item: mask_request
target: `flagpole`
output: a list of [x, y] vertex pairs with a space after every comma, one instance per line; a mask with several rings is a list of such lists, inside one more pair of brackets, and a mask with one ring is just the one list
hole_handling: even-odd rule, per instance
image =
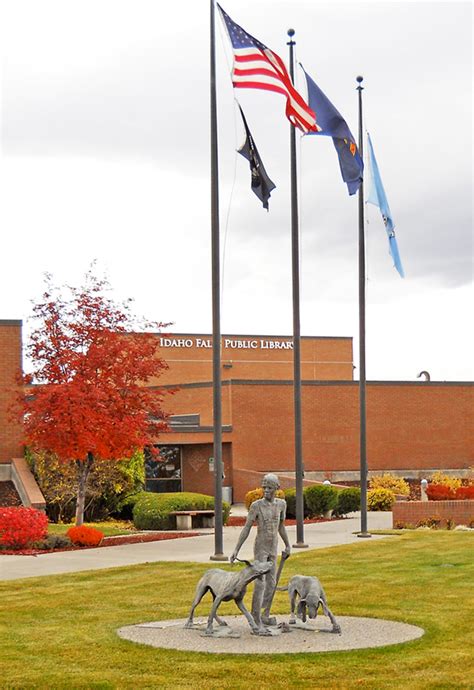
[[217, 121], [216, 71], [215, 48], [215, 0], [210, 0], [210, 111], [211, 163], [211, 241], [212, 263], [212, 312], [213, 346], [213, 442], [215, 488], [214, 500], [215, 522], [215, 554], [210, 556], [210, 560], [222, 561], [227, 559], [223, 552], [222, 482], [223, 475], [222, 466], [222, 421], [221, 346], [220, 305], [220, 261], [218, 159]]
[[[364, 196], [364, 185], [362, 180], [360, 184], [358, 195], [359, 213], [359, 244], [358, 249], [359, 271], [359, 404], [360, 426], [360, 478], [361, 500], [361, 527], [357, 537], [368, 537], [372, 536], [367, 532], [367, 475], [368, 471], [367, 460], [366, 417], [366, 339], [365, 308], [366, 304], [365, 295], [366, 282], [365, 249]], [[355, 79], [358, 83], [359, 135], [359, 154], [363, 159], [363, 120], [362, 105], [363, 77], [359, 76]]]
[[[304, 468], [302, 446], [301, 380], [300, 294], [299, 247], [299, 225], [297, 187], [296, 142], [296, 128], [290, 123], [290, 169], [291, 191], [291, 226], [292, 248], [292, 283], [293, 305], [293, 352], [294, 374], [294, 417], [295, 439], [295, 478], [296, 500], [296, 539], [295, 548], [307, 548], [308, 545], [304, 543], [304, 517], [303, 484]], [[295, 31], [290, 28], [287, 33], [290, 39], [287, 43], [289, 47], [289, 62], [291, 80], [294, 84], [294, 44], [293, 38]]]

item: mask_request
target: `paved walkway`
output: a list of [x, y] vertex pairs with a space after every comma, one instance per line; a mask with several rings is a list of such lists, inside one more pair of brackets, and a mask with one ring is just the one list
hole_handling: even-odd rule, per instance
[[[214, 552], [214, 534], [212, 530], [197, 530], [200, 536], [181, 539], [54, 553], [46, 553], [35, 556], [0, 555], [0, 580], [10, 580], [107, 568], [162, 561], [210, 562], [210, 557]], [[353, 543], [363, 543], [368, 540], [359, 538], [353, 533], [360, 529], [360, 515], [354, 512], [351, 517], [341, 520], [305, 525], [304, 533], [309, 549], [314, 549]], [[391, 512], [373, 512], [368, 514], [368, 529], [386, 529], [392, 526]], [[237, 541], [242, 527], [224, 527], [224, 553], [230, 555]], [[252, 551], [256, 527], [252, 531], [238, 556], [251, 560], [253, 556]], [[291, 545], [296, 542], [296, 527], [287, 527]], [[232, 506], [232, 515], [244, 515], [246, 511], [238, 506]], [[384, 537], [374, 535], [371, 539], [379, 539]]]

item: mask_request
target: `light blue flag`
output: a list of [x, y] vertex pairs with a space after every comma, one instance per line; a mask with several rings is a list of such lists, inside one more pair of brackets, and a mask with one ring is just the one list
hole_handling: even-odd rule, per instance
[[371, 140], [369, 134], [367, 134], [369, 155], [370, 181], [370, 191], [367, 198], [367, 202], [378, 206], [382, 215], [389, 241], [389, 250], [393, 260], [394, 265], [401, 277], [405, 277], [400, 257], [394, 230], [394, 225], [391, 212], [388, 203], [377, 163], [375, 157]]

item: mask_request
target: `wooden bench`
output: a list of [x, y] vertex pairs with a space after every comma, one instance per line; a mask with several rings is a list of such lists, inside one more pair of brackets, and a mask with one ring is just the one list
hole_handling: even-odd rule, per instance
[[214, 522], [215, 510], [189, 510], [187, 511], [174, 511], [169, 514], [176, 516], [176, 526], [177, 530], [191, 530], [193, 527], [193, 518], [195, 518], [195, 527], [200, 526], [210, 528], [214, 528]]

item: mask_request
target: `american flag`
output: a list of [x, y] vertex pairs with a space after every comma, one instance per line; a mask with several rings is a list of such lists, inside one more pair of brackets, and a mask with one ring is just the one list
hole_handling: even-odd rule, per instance
[[232, 74], [232, 83], [235, 88], [249, 88], [267, 90], [282, 94], [286, 97], [286, 115], [292, 124], [298, 127], [305, 133], [319, 131], [314, 112], [294, 87], [283, 61], [279, 56], [249, 34], [233, 21], [218, 4], [219, 10], [227, 29], [233, 47], [234, 59]]

